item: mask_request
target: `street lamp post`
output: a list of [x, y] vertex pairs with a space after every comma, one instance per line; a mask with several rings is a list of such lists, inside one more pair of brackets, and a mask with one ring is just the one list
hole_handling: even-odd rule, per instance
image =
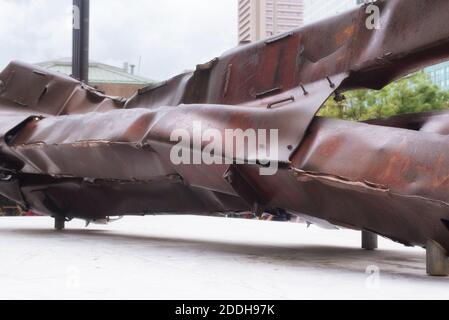
[[89, 0], [73, 0], [73, 41], [72, 64], [72, 77], [85, 83], [88, 83], [89, 77], [89, 17], [90, 13], [89, 6]]

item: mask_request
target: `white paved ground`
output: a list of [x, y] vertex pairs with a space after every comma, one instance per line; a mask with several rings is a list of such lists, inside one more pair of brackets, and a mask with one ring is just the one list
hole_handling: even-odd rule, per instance
[[[380, 240], [381, 251], [367, 252], [359, 249], [359, 233], [346, 230], [330, 231], [298, 224], [197, 217], [167, 217], [130, 217], [106, 226], [91, 226], [86, 229], [81, 221], [70, 222], [65, 232], [59, 233], [52, 230], [52, 220], [48, 218], [0, 218], [0, 299], [19, 299], [265, 299], [363, 299], [367, 298], [392, 299], [400, 298], [409, 299], [449, 299], [449, 278], [430, 278], [425, 275], [425, 252], [418, 248], [406, 248], [387, 240]], [[367, 269], [375, 274], [370, 276], [366, 273]]]

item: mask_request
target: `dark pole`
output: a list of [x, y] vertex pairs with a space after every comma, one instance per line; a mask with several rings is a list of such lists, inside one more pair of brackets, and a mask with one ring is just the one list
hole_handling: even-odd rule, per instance
[[73, 41], [72, 64], [72, 76], [76, 79], [86, 83], [88, 83], [89, 77], [88, 73], [89, 71], [89, 17], [90, 13], [89, 6], [89, 0], [73, 0]]

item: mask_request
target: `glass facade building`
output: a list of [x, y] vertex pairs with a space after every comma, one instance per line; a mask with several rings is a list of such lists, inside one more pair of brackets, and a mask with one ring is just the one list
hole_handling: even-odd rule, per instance
[[430, 76], [433, 82], [439, 86], [444, 89], [449, 90], [449, 62], [445, 62], [445, 63], [440, 64], [427, 68], [426, 71]]

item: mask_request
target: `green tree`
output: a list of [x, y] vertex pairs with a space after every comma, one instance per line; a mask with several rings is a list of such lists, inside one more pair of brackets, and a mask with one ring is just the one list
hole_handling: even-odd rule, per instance
[[332, 98], [327, 101], [318, 115], [322, 116], [343, 119], [347, 120], [362, 121], [370, 119], [381, 118], [407, 113], [413, 113], [449, 109], [449, 91], [443, 90], [432, 82], [428, 74], [424, 72], [420, 72], [390, 84], [381, 90], [377, 91], [373, 90], [356, 90], [345, 93], [345, 99], [340, 101], [336, 101]]

